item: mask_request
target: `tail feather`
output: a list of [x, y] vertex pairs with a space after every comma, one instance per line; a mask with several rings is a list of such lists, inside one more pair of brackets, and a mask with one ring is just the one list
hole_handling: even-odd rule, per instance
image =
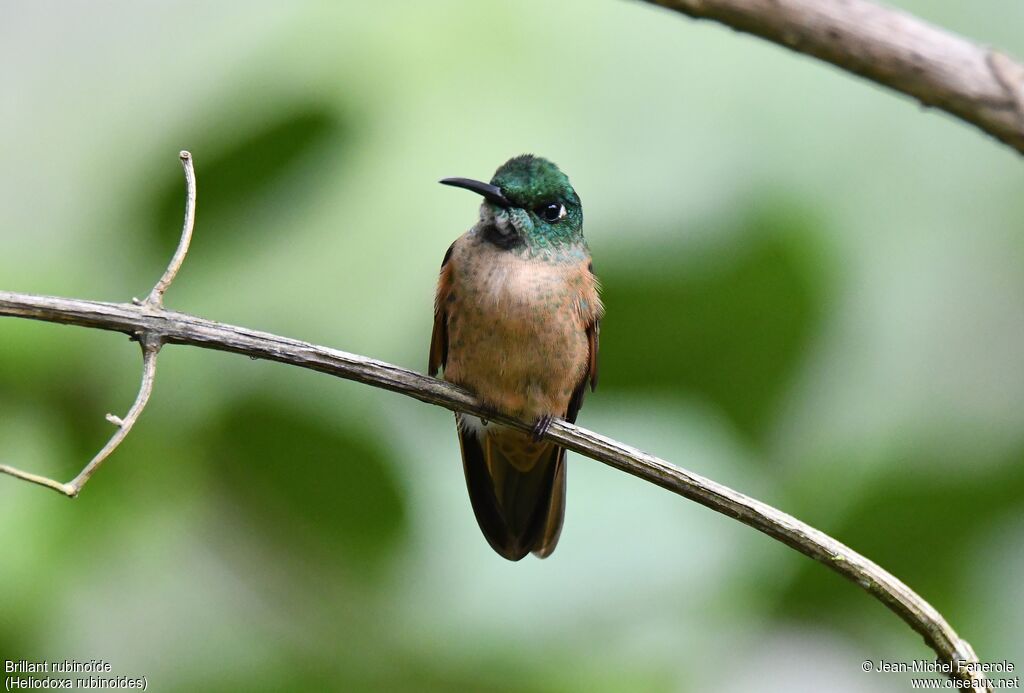
[[508, 560], [517, 561], [532, 551], [541, 558], [548, 556], [554, 549], [559, 537], [564, 516], [565, 492], [565, 477], [564, 450], [550, 443], [536, 444], [527, 435], [509, 429], [487, 434], [458, 426], [466, 481], [472, 506], [481, 530], [494, 550]]
[[459, 434], [465, 476], [472, 507], [481, 531], [493, 549], [508, 560], [516, 561], [525, 556], [526, 551], [521, 551], [516, 541], [509, 531], [501, 514], [491, 477], [488, 471], [482, 448], [475, 432], [465, 432], [460, 425]]
[[542, 559], [548, 557], [554, 551], [560, 536], [564, 519], [566, 496], [566, 480], [565, 449], [556, 447], [557, 452], [554, 463], [554, 476], [545, 524], [540, 540], [532, 550], [535, 556]]

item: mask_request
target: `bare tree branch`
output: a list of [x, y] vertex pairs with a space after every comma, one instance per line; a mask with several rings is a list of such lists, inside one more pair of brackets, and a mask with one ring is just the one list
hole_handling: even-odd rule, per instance
[[978, 45], [909, 14], [865, 0], [645, 0], [699, 19], [710, 19], [817, 58], [917, 99], [924, 106], [939, 108], [983, 130], [1019, 152], [1024, 152], [1024, 66], [999, 51]]
[[[472, 413], [528, 432], [532, 424], [504, 417], [483, 407], [471, 394], [447, 382], [377, 360], [284, 337], [167, 310], [152, 310], [142, 306], [0, 292], [0, 316], [11, 316], [154, 337], [166, 344], [181, 344], [236, 353], [309, 369], [399, 393], [454, 411]], [[564, 447], [662, 487], [752, 527], [818, 561], [852, 581], [886, 605], [920, 634], [945, 663], [978, 661], [972, 649], [930, 604], [885, 570], [828, 535], [775, 508], [666, 461], [563, 420], [555, 419], [545, 437]]]
[[[124, 439], [146, 405], [153, 389], [157, 356], [163, 344], [180, 344], [235, 353], [310, 369], [398, 393], [457, 412], [469, 413], [526, 431], [533, 431], [533, 424], [508, 418], [484, 407], [472, 394], [454, 385], [385, 362], [288, 338], [163, 309], [161, 297], [173, 280], [187, 252], [195, 216], [195, 181], [190, 154], [180, 153], [186, 175], [187, 205], [181, 240], [169, 266], [146, 300], [123, 304], [23, 294], [0, 291], [0, 315], [121, 332], [140, 342], [145, 366], [139, 393], [126, 418], [106, 417], [120, 429], [76, 478], [67, 484], [0, 464], [0, 472], [75, 497], [100, 465]], [[742, 522], [820, 562], [861, 587], [908, 623], [951, 669], [949, 674], [975, 690], [988, 690], [973, 665], [979, 661], [968, 641], [961, 639], [939, 612], [896, 577], [830, 536], [773, 507], [637, 449], [556, 418], [543, 437], [576, 452], [654, 484]]]
[[[156, 371], [157, 358], [163, 342], [159, 332], [145, 330], [137, 330], [127, 332], [142, 346], [143, 368], [139, 392], [132, 406], [123, 418], [108, 413], [105, 418], [118, 429], [103, 447], [71, 482], [63, 483], [6, 465], [0, 465], [0, 472], [53, 489], [70, 497], [76, 497], [94, 473], [124, 440], [147, 405], [153, 389]], [[133, 304], [146, 311], [161, 311], [164, 294], [175, 278], [187, 254], [194, 228], [196, 193], [196, 184], [191, 154], [187, 151], [181, 151], [179, 157], [185, 173], [186, 189], [186, 210], [178, 247], [164, 273], [144, 300], [133, 299]]]

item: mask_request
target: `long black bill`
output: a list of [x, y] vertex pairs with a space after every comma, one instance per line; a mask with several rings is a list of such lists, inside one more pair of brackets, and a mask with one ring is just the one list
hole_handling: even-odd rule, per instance
[[503, 208], [507, 208], [511, 206], [511, 202], [506, 198], [500, 188], [496, 186], [476, 180], [464, 178], [446, 178], [439, 181], [442, 184], [466, 189], [477, 193], [481, 195], [489, 201]]

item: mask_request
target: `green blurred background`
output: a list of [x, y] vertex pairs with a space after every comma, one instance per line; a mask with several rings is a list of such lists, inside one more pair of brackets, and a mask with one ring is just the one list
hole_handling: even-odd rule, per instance
[[[507, 157], [529, 151], [559, 162], [580, 192], [608, 311], [602, 335], [601, 388], [588, 399], [579, 422], [788, 510], [881, 563], [930, 600], [987, 660], [1024, 660], [1024, 174], [1020, 157], [969, 127], [826, 66], [722, 28], [628, 1], [536, 0], [512, 3], [455, 1], [361, 3], [3, 3], [0, 7], [0, 241], [0, 289], [119, 301], [147, 293], [173, 251], [184, 201], [178, 149], [192, 150], [200, 183], [196, 235], [188, 261], [166, 298], [169, 307], [425, 369], [436, 271], [445, 249], [476, 217], [474, 196], [435, 184], [443, 176], [487, 177]], [[895, 615], [826, 569], [746, 527], [592, 461], [571, 455], [566, 531], [553, 558], [509, 564], [488, 549], [467, 500], [451, 413], [365, 386], [217, 352], [172, 346], [163, 352], [154, 399], [133, 433], [76, 501], [0, 477], [0, 659], [105, 658], [119, 674], [148, 675], [152, 690], [906, 691], [907, 675], [860, 673], [862, 660], [930, 658], [931, 652]], [[121, 335], [8, 319], [0, 321], [0, 460], [69, 480], [111, 433], [104, 412], [124, 413], [138, 385], [138, 349]], [[919, 0], [899, 5], [987, 44], [1024, 56], [1024, 3]]]

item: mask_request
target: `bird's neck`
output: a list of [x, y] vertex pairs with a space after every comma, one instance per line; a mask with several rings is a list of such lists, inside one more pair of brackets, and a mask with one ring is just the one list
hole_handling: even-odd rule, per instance
[[524, 243], [510, 251], [526, 259], [537, 259], [558, 263], [578, 262], [589, 255], [589, 249], [586, 242], [581, 233], [577, 232], [553, 233], [534, 230], [526, 233], [523, 237]]

